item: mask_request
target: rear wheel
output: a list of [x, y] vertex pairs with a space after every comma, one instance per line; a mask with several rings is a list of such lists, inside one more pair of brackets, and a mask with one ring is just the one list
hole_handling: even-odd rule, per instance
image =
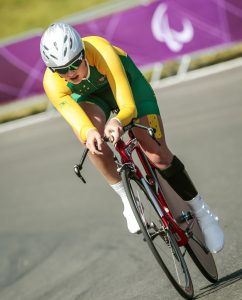
[[166, 229], [157, 210], [152, 203], [149, 196], [152, 191], [148, 192], [140, 180], [132, 178], [130, 170], [128, 168], [123, 170], [121, 174], [125, 189], [134, 213], [142, 231], [144, 238], [157, 261], [175, 288], [185, 299], [193, 299], [193, 287], [189, 272], [181, 250], [177, 244], [176, 240], [168, 227]]
[[[203, 234], [200, 228], [196, 219], [195, 220], [191, 230], [193, 237], [190, 238], [187, 246], [187, 250], [192, 259], [198, 268], [208, 281], [215, 283], [218, 279], [218, 275], [217, 270], [214, 259], [211, 253], [206, 250], [203, 245], [205, 245]], [[157, 171], [156, 174], [162, 187], [167, 204], [173, 216], [176, 220], [180, 227], [184, 230], [187, 228], [187, 222], [181, 218], [182, 214], [188, 214], [191, 210], [187, 203], [178, 196], [174, 191], [160, 175]]]

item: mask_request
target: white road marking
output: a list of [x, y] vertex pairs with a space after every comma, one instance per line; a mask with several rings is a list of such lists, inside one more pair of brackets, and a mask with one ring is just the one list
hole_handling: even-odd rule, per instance
[[4, 133], [21, 128], [49, 120], [60, 116], [56, 111], [52, 110], [53, 111], [49, 111], [30, 116], [20, 119], [8, 122], [0, 125], [0, 134], [3, 133]]

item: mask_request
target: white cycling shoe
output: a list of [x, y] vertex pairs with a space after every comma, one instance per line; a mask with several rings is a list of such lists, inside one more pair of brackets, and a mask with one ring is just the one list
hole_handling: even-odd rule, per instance
[[126, 218], [127, 224], [128, 229], [130, 233], [138, 233], [140, 232], [140, 228], [138, 223], [132, 210], [130, 206], [126, 205], [125, 210], [123, 212], [124, 217]]
[[219, 221], [218, 217], [213, 214], [208, 206], [202, 199], [200, 195], [197, 195], [196, 197], [191, 200], [187, 202], [192, 209], [197, 219], [201, 229], [204, 235], [205, 243], [207, 247], [210, 251], [212, 253], [216, 253], [222, 250], [224, 245], [224, 235], [223, 231], [219, 225]]

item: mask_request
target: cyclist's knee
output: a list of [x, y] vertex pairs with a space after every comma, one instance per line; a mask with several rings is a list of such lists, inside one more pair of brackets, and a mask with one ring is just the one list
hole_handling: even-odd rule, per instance
[[154, 164], [160, 169], [164, 169], [168, 167], [170, 165], [173, 158], [173, 154], [172, 153], [167, 146], [165, 140], [159, 139], [160, 145], [159, 145], [153, 140], [149, 137], [146, 138], [143, 138], [142, 141], [139, 141], [141, 146], [143, 150], [151, 161]]
[[170, 165], [172, 161], [173, 155], [169, 150], [169, 149], [163, 151], [160, 149], [157, 150], [159, 151], [149, 151], [147, 155], [152, 162], [160, 169], [165, 169]]
[[151, 161], [155, 164], [158, 168], [163, 169], [167, 168], [170, 165], [173, 158], [173, 154], [172, 153], [169, 149], [166, 143], [164, 138], [159, 139], [159, 141], [160, 145], [159, 145], [153, 140], [148, 136], [144, 136], [140, 139], [138, 139], [143, 150]]
[[87, 115], [93, 124], [97, 129], [102, 136], [103, 134], [106, 121], [106, 117], [104, 112], [103, 111], [100, 107], [93, 103], [85, 102], [81, 102], [80, 105]]

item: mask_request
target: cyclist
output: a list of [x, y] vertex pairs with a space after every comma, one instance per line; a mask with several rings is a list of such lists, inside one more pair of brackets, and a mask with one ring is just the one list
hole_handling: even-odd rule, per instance
[[[110, 43], [102, 37], [92, 36], [81, 38], [78, 32], [68, 24], [62, 23], [56, 23], [49, 26], [41, 38], [40, 49], [42, 58], [47, 67], [44, 76], [43, 83], [46, 94], [56, 108], [71, 126], [81, 143], [89, 149], [89, 158], [121, 198], [124, 206], [123, 214], [127, 221], [128, 230], [132, 233], [138, 233], [140, 229], [132, 211], [114, 161], [110, 159], [112, 151], [107, 144], [102, 142], [102, 135], [112, 139], [114, 145], [122, 135], [122, 127], [130, 123], [132, 119], [137, 118], [141, 124], [156, 128], [156, 137], [160, 143], [160, 146], [141, 130], [137, 128], [133, 129], [137, 139], [148, 157], [159, 169], [161, 174], [180, 197], [188, 203], [196, 216], [204, 235], [206, 244], [211, 252], [215, 253], [223, 249], [224, 239], [223, 232], [218, 222], [218, 218], [214, 215], [198, 193], [187, 173], [183, 164], [169, 149], [166, 143], [164, 131], [156, 98], [153, 90], [126, 52]], [[110, 114], [115, 111], [116, 115], [110, 118]]]

